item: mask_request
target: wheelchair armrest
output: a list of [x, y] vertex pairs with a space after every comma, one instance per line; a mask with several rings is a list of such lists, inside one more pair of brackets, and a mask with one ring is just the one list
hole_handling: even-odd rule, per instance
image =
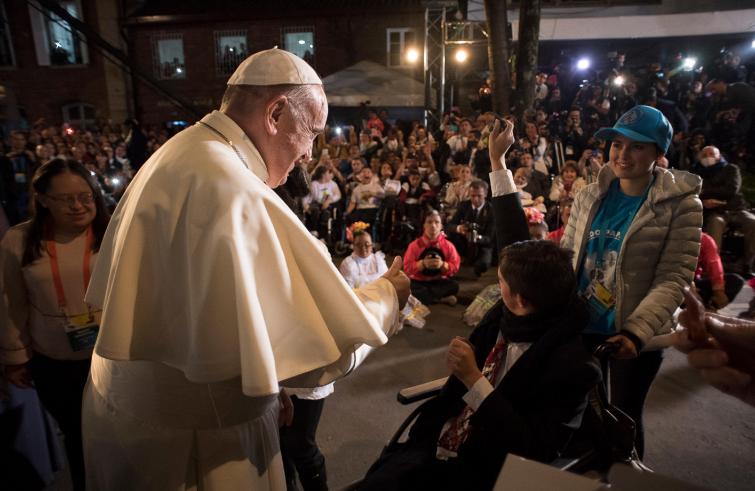
[[435, 396], [440, 393], [441, 389], [449, 377], [444, 377], [432, 381], [402, 389], [397, 395], [397, 399], [401, 404], [406, 405]]
[[582, 455], [569, 457], [559, 457], [549, 463], [550, 466], [555, 467], [563, 471], [571, 471], [575, 469], [579, 469], [581, 465], [587, 462], [595, 456], [595, 450], [591, 449], [584, 452]]

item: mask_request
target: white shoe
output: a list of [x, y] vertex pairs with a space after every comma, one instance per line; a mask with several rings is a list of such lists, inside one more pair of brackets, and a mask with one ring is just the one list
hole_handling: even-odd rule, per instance
[[440, 300], [441, 303], [444, 303], [450, 306], [453, 306], [457, 304], [457, 297], [453, 295], [449, 295], [451, 296], [442, 297]]

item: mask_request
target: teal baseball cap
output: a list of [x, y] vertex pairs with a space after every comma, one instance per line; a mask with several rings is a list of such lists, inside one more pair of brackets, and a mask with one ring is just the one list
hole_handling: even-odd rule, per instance
[[601, 128], [595, 134], [595, 138], [612, 141], [618, 134], [635, 141], [650, 143], [655, 143], [662, 152], [666, 153], [673, 137], [673, 129], [667, 118], [656, 108], [644, 105], [637, 105], [622, 115], [612, 128]]

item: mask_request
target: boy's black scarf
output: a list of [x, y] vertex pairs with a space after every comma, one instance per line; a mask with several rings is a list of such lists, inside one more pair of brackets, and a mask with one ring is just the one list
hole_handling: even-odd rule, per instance
[[589, 313], [583, 300], [575, 295], [572, 301], [565, 307], [555, 312], [544, 312], [521, 316], [517, 316], [510, 312], [501, 301], [494, 308], [497, 312], [499, 330], [508, 342], [526, 342], [533, 343], [513, 366], [500, 385], [508, 394], [524, 394], [529, 392], [541, 373], [546, 370], [552, 360], [554, 351], [560, 347], [577, 339], [589, 320]]
[[534, 343], [553, 330], [552, 338], [557, 332], [559, 340], [572, 336], [582, 331], [587, 320], [588, 313], [583, 301], [575, 296], [571, 302], [564, 308], [556, 312], [538, 312], [522, 316], [515, 315], [500, 301], [500, 307], [503, 313], [499, 321], [499, 328], [504, 338], [510, 342], [525, 342]]

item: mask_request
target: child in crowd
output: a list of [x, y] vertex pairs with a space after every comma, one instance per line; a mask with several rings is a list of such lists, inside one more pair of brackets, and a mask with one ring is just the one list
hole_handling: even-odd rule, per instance
[[548, 237], [548, 227], [543, 213], [532, 207], [524, 208], [524, 212], [527, 219], [530, 240], [546, 240]]
[[379, 182], [385, 192], [386, 197], [391, 196], [398, 196], [401, 191], [401, 182], [394, 178], [395, 173], [392, 165], [388, 162], [383, 162], [379, 168]]
[[333, 178], [334, 174], [332, 166], [328, 165], [321, 165], [316, 168], [312, 177], [312, 182], [310, 186], [310, 194], [304, 199], [304, 203], [306, 216], [306, 225], [309, 230], [316, 231], [322, 236], [322, 232], [326, 229], [326, 224], [331, 215], [332, 209], [341, 199], [341, 193], [339, 187]]
[[349, 205], [346, 212], [347, 216], [347, 225], [357, 221], [363, 221], [370, 224], [374, 223], [380, 205], [385, 195], [385, 191], [374, 179], [372, 169], [368, 167], [363, 167], [360, 172], [360, 184], [355, 187], [352, 192]]
[[359, 288], [363, 285], [375, 280], [387, 272], [388, 268], [385, 260], [385, 256], [381, 251], [373, 252], [373, 243], [370, 234], [363, 230], [358, 230], [353, 233], [353, 253], [342, 261], [339, 269], [348, 284], [353, 288]]
[[423, 181], [422, 177], [417, 169], [413, 169], [409, 171], [407, 182], [402, 184], [399, 199], [402, 204], [402, 214], [408, 218], [417, 228], [419, 227], [424, 204], [428, 199], [432, 197], [432, 191], [429, 185]]

